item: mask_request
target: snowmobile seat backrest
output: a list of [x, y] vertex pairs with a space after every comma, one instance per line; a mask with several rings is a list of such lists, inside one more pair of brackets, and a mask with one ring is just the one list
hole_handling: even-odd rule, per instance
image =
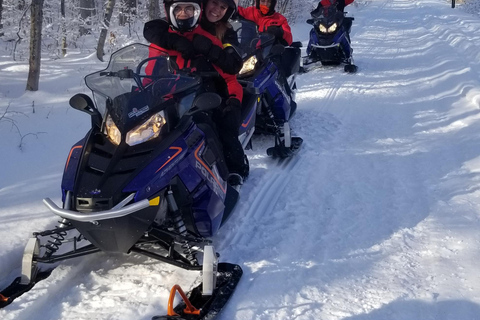
[[299, 72], [300, 68], [301, 49], [296, 47], [286, 47], [284, 52], [282, 56], [281, 65], [284, 74], [287, 78], [291, 75]]

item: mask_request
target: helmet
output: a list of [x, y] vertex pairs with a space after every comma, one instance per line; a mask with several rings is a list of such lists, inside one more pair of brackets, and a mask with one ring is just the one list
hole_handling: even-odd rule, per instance
[[[265, 15], [270, 15], [274, 13], [275, 12], [275, 8], [277, 1], [278, 0], [271, 0], [271, 2], [269, 10], [267, 14]], [[260, 0], [256, 0], [256, 8], [260, 10]]]
[[[202, 10], [202, 0], [164, 0], [165, 11], [167, 19], [170, 25], [172, 25], [174, 29], [181, 31], [187, 31], [193, 29], [199, 22]], [[175, 9], [179, 5], [189, 5], [193, 6], [194, 10], [193, 16], [187, 19], [177, 19], [174, 13]]]
[[224, 16], [221, 20], [222, 21], [226, 21], [232, 17], [237, 11], [238, 5], [238, 0], [221, 0], [224, 1], [228, 6], [228, 8]]
[[[225, 13], [225, 14], [220, 21], [224, 21], [225, 22], [229, 20], [237, 11], [238, 5], [238, 0], [219, 0], [225, 3], [228, 7]], [[207, 3], [211, 0], [204, 0], [204, 5], [206, 8]]]

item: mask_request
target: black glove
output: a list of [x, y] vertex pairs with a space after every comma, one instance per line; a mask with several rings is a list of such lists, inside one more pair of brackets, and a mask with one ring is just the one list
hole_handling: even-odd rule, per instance
[[283, 38], [283, 36], [284, 32], [281, 26], [268, 26], [266, 32], [273, 35], [277, 38]]
[[238, 130], [240, 126], [242, 121], [241, 116], [241, 110], [242, 106], [240, 101], [235, 98], [229, 98], [226, 102], [224, 107], [222, 111], [222, 127], [226, 129], [233, 130], [238, 134]]
[[169, 42], [172, 49], [177, 51], [181, 53], [183, 58], [185, 59], [189, 59], [193, 57], [195, 53], [192, 42], [186, 38], [177, 34], [171, 33], [169, 33], [168, 36], [169, 37], [168, 42]]
[[208, 56], [209, 52], [212, 47], [212, 40], [202, 35], [196, 34], [193, 39], [193, 47], [196, 53], [201, 54], [205, 56]]

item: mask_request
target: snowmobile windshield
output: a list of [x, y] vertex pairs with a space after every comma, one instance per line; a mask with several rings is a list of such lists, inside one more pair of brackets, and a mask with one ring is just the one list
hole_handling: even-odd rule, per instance
[[258, 31], [258, 27], [254, 22], [247, 20], [240, 19], [242, 20], [236, 20], [231, 22], [233, 28], [237, 34], [240, 47], [238, 48], [241, 55], [244, 60], [249, 57], [258, 53], [261, 52], [264, 58], [268, 53], [276, 38], [272, 35], [267, 33], [261, 33]]
[[155, 105], [161, 108], [162, 102], [172, 98], [172, 96], [196, 86], [199, 82], [198, 78], [184, 74], [176, 74], [171, 67], [169, 56], [165, 53], [152, 46], [148, 46], [143, 44], [133, 44], [119, 50], [112, 54], [107, 68], [101, 71], [96, 72], [86, 76], [85, 81], [88, 88], [92, 90], [96, 106], [101, 114], [105, 116], [108, 104], [122, 97], [143, 92], [147, 94], [151, 99], [148, 100], [155, 100]]

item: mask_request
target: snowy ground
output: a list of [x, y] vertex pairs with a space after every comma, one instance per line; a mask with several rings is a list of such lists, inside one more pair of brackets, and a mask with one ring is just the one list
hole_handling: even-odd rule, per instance
[[[480, 276], [478, 269], [480, 256], [480, 17], [442, 0], [371, 0], [347, 8], [355, 18], [352, 35], [358, 74], [348, 75], [338, 68], [318, 69], [299, 77], [298, 111], [292, 125], [306, 143], [296, 158], [280, 166], [265, 157], [260, 147], [248, 152], [252, 174], [244, 187], [234, 215], [214, 239], [224, 261], [240, 264], [245, 272], [235, 294], [219, 319], [409, 320], [413, 319], [462, 320], [480, 319]], [[0, 288], [5, 288], [18, 274], [23, 247], [30, 233], [54, 226], [56, 221], [40, 201], [49, 196], [59, 204], [61, 175], [69, 147], [84, 135], [89, 125], [89, 117], [68, 107], [68, 99], [76, 92], [86, 92], [82, 76], [103, 67], [95, 58], [72, 54], [67, 59], [43, 62], [40, 92], [24, 93], [28, 65], [0, 57], [0, 240]], [[80, 319], [148, 319], [157, 314], [165, 314], [169, 289], [175, 282], [187, 287], [196, 277], [196, 273], [179, 270], [139, 256], [97, 254], [86, 258], [69, 261], [59, 266], [50, 277], [0, 312], [0, 319]], [[309, 26], [299, 22], [294, 28], [294, 38], [306, 42]]]

